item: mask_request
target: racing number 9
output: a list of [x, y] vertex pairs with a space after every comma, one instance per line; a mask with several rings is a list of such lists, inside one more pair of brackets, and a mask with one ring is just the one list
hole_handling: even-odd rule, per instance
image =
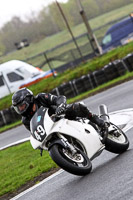
[[43, 127], [40, 125], [39, 126], [38, 124], [37, 129], [38, 130], [34, 131], [35, 137], [36, 135], [37, 140], [41, 140], [40, 134], [41, 136], [45, 135], [45, 131]]
[[39, 135], [42, 135], [42, 137], [45, 133], [45, 131], [41, 125], [38, 125], [37, 128], [37, 132], [41, 134]]

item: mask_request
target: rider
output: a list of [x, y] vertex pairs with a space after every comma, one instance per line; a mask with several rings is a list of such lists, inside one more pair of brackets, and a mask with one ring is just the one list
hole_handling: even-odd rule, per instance
[[[32, 91], [26, 88], [22, 88], [12, 95], [12, 104], [16, 112], [22, 116], [22, 122], [29, 131], [30, 129], [30, 121], [36, 110], [42, 106], [45, 107], [50, 108], [51, 115], [53, 113], [55, 113], [59, 115], [65, 112], [65, 114], [67, 118], [72, 120], [76, 118], [77, 117], [81, 117], [89, 119], [92, 123], [94, 123], [99, 126], [103, 131], [105, 127], [105, 124], [103, 120], [101, 119], [96, 115], [91, 113], [89, 109], [84, 105], [80, 103], [66, 104], [66, 97], [64, 96], [56, 96], [49, 93], [48, 94], [44, 93], [40, 93], [36, 96], [33, 95]], [[55, 106], [56, 108], [53, 107]]]

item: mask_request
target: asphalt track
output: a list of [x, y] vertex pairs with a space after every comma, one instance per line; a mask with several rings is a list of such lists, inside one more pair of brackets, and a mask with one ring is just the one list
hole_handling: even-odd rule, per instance
[[7, 146], [18, 141], [22, 140], [26, 138], [29, 138], [30, 137], [30, 133], [23, 125], [21, 126], [20, 126], [16, 128], [6, 131], [5, 132], [0, 134], [0, 149], [2, 149], [2, 148]]
[[[31, 189], [26, 191], [13, 199], [26, 200], [63, 200], [69, 199], [70, 200], [133, 200], [133, 129], [131, 129], [126, 133], [129, 139], [130, 144], [129, 150], [121, 155], [117, 155], [104, 151], [99, 157], [92, 161], [93, 167], [92, 172], [88, 175], [84, 177], [80, 177], [72, 175], [66, 172], [62, 171], [56, 175], [46, 180], [40, 184]], [[129, 108], [133, 108], [133, 81], [129, 81], [120, 85], [98, 94], [94, 96], [88, 98], [84, 100], [85, 104], [95, 113], [99, 113], [97, 109], [99, 104], [105, 104], [108, 106], [109, 112]], [[21, 127], [13, 129], [9, 132], [6, 132], [0, 135], [0, 141], [4, 146], [4, 142], [8, 143], [8, 141], [11, 142], [11, 136], [14, 138], [12, 141], [20, 139], [21, 134], [21, 138], [26, 129], [22, 126]], [[29, 132], [25, 135], [28, 137]]]

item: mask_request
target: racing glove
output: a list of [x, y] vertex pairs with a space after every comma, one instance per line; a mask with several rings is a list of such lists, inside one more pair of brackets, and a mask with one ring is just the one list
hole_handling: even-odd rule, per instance
[[61, 114], [65, 113], [66, 107], [66, 105], [62, 103], [63, 104], [61, 104], [57, 107], [55, 112], [57, 115], [61, 115]]
[[94, 114], [92, 114], [90, 119], [91, 121], [92, 122], [96, 124], [101, 128], [104, 128], [105, 122], [100, 118], [96, 115]]

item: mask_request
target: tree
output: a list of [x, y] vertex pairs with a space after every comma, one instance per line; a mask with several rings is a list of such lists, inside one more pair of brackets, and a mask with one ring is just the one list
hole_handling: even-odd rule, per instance
[[4, 45], [1, 40], [1, 37], [0, 40], [0, 56], [1, 56], [5, 53], [5, 49], [6, 49]]
[[53, 12], [50, 12], [50, 8], [48, 7], [46, 8], [44, 8], [40, 13], [38, 17], [38, 18], [40, 22], [41, 27], [43, 27], [43, 32], [44, 32], [46, 36], [54, 34], [60, 31], [60, 28], [58, 26], [58, 24], [57, 24], [55, 19], [53, 15]]

